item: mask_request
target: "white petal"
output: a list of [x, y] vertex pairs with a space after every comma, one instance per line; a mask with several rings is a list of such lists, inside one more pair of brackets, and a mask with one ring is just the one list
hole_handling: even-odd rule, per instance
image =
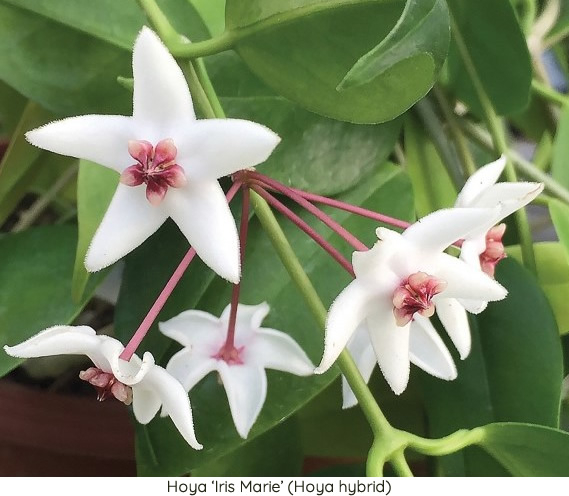
[[26, 133], [27, 140], [32, 144], [40, 148], [63, 155], [89, 160], [120, 172], [135, 162], [128, 153], [128, 141], [137, 138], [131, 117], [110, 115], [85, 115], [52, 122]]
[[366, 319], [370, 339], [380, 368], [387, 382], [395, 394], [399, 395], [406, 389], [409, 378], [410, 368], [409, 345], [409, 324], [404, 327], [397, 326], [392, 311], [392, 305], [385, 302]]
[[488, 302], [486, 301], [476, 300], [464, 299], [460, 298], [456, 300], [470, 313], [475, 314], [479, 314], [487, 308]]
[[25, 341], [15, 346], [4, 346], [4, 350], [11, 356], [19, 358], [29, 358], [62, 355], [73, 355], [78, 354], [88, 356], [94, 363], [98, 367], [102, 369], [106, 372], [111, 372], [108, 363], [101, 351], [102, 343], [108, 340], [116, 342], [122, 347], [118, 341], [106, 336], [97, 336], [95, 331], [91, 328], [87, 326], [55, 326], [44, 330]]
[[497, 182], [498, 179], [506, 165], [506, 158], [503, 154], [499, 159], [482, 167], [471, 176], [466, 182], [458, 196], [455, 206], [458, 207], [482, 206], [474, 203], [478, 196], [488, 188]]
[[177, 189], [170, 188], [162, 203], [203, 262], [219, 275], [233, 283], [238, 283], [240, 276], [239, 243], [236, 225], [222, 189], [216, 181], [208, 181], [194, 182], [190, 181], [185, 187]]
[[447, 348], [429, 320], [421, 315], [416, 315], [410, 326], [410, 339], [409, 343], [410, 361], [431, 375], [446, 380], [454, 380], [457, 376], [457, 371], [453, 360]]
[[450, 298], [442, 298], [436, 300], [435, 305], [437, 314], [442, 324], [459, 353], [461, 359], [465, 359], [469, 355], [471, 348], [471, 333], [467, 315], [464, 306], [457, 300]]
[[176, 341], [186, 347], [193, 347], [197, 346], [201, 348], [213, 346], [218, 342], [226, 337], [223, 331], [223, 326], [218, 318], [206, 312], [198, 310], [187, 310], [164, 322], [159, 322], [159, 330], [166, 336]]
[[397, 285], [399, 282], [398, 277], [389, 283], [385, 280], [392, 275], [392, 270], [391, 263], [398, 258], [399, 254], [406, 253], [409, 249], [409, 243], [403, 238], [401, 234], [386, 228], [378, 228], [376, 231], [377, 235], [380, 240], [369, 250], [365, 251], [355, 251], [352, 255], [352, 263], [356, 276], [362, 283], [376, 280], [383, 280], [384, 284], [393, 284]]
[[193, 348], [186, 348], [174, 354], [168, 363], [166, 368], [167, 372], [179, 381], [186, 391], [190, 391], [200, 380], [212, 371], [216, 369], [218, 361], [208, 356], [194, 352]]
[[184, 76], [179, 66], [155, 33], [148, 28], [143, 27], [135, 42], [133, 56], [134, 91], [133, 102], [133, 116], [137, 124], [147, 128], [148, 137], [139, 139], [155, 141], [173, 136], [176, 127], [194, 120], [195, 116], [191, 96]]
[[[374, 368], [377, 364], [377, 359], [369, 337], [367, 325], [363, 324], [358, 327], [347, 346], [347, 348], [363, 378], [366, 383], [368, 383]], [[342, 395], [343, 401], [342, 408], [345, 409], [355, 406], [358, 401], [344, 376], [342, 376]]]
[[86, 256], [85, 265], [88, 271], [95, 272], [112, 264], [129, 253], [141, 244], [162, 225], [167, 218], [167, 214], [163, 208], [151, 205], [146, 198], [144, 186], [134, 187], [119, 184], [107, 211], [101, 223], [94, 236]]
[[145, 352], [142, 360], [134, 354], [128, 362], [118, 357], [124, 348], [121, 344], [120, 348], [115, 344], [119, 341], [113, 340], [115, 342], [105, 342], [101, 348], [102, 352], [109, 361], [113, 375], [121, 382], [126, 385], [132, 386], [141, 382], [149, 371], [155, 364], [154, 356], [149, 352]]
[[[194, 429], [192, 413], [190, 402], [187, 394], [181, 384], [161, 367], [155, 365], [148, 372], [143, 382], [136, 386], [147, 388], [159, 397], [165, 411], [171, 418], [176, 427], [187, 442], [191, 446], [195, 449], [201, 449], [202, 445], [196, 440]], [[155, 402], [151, 402], [146, 405], [149, 409], [155, 407]], [[140, 418], [145, 419], [150, 415], [150, 410], [147, 415], [142, 414]]]
[[405, 239], [419, 247], [424, 252], [441, 252], [456, 241], [465, 237], [472, 231], [482, 226], [492, 225], [497, 216], [498, 209], [480, 208], [453, 208], [435, 211], [412, 224], [402, 235]]
[[232, 174], [240, 170], [258, 165], [266, 160], [280, 141], [279, 136], [266, 127], [251, 121], [236, 119], [203, 119], [196, 122], [181, 133], [177, 133], [178, 163], [184, 167], [189, 180], [211, 180]]
[[463, 261], [449, 255], [443, 253], [438, 256], [438, 268], [435, 276], [447, 282], [447, 288], [441, 293], [441, 297], [448, 298], [459, 298], [488, 301], [496, 301], [504, 299], [507, 294], [507, 290], [497, 282], [481, 271], [468, 265]]
[[478, 270], [481, 270], [480, 259], [480, 254], [484, 252], [486, 248], [486, 241], [484, 235], [478, 238], [465, 240], [461, 246], [460, 259], [470, 266]]
[[262, 328], [257, 331], [254, 340], [246, 351], [245, 360], [248, 363], [256, 363], [264, 368], [268, 368], [291, 373], [300, 376], [307, 376], [313, 374], [314, 370], [314, 366], [304, 351], [293, 338], [283, 332], [272, 329]]
[[542, 183], [524, 182], [506, 182], [499, 183], [489, 188], [480, 195], [476, 201], [476, 206], [483, 207], [493, 207], [499, 204], [500, 208], [499, 218], [495, 221], [497, 222], [501, 220], [520, 208], [528, 204], [542, 192], [544, 187]]
[[161, 399], [157, 392], [147, 387], [143, 384], [136, 384], [132, 389], [132, 404], [134, 416], [139, 423], [145, 425], [153, 419], [162, 405]]
[[340, 293], [331, 306], [327, 316], [323, 357], [319, 366], [315, 369], [315, 373], [320, 374], [326, 371], [331, 367], [342, 351], [360, 323], [362, 322], [369, 312], [374, 294], [372, 293], [356, 279], [352, 282]]
[[249, 432], [260, 412], [266, 397], [267, 387], [267, 381], [265, 371], [260, 367], [244, 365], [229, 365], [225, 362], [219, 360], [218, 369], [226, 391], [231, 412], [237, 431], [242, 438], [246, 439]]
[[[270, 306], [265, 302], [258, 305], [247, 305], [239, 303], [237, 309], [236, 321], [240, 325], [248, 327], [252, 329], [258, 329], [264, 319], [268, 314], [270, 310]], [[231, 305], [227, 305], [220, 316], [220, 321], [228, 325], [230, 315]]]

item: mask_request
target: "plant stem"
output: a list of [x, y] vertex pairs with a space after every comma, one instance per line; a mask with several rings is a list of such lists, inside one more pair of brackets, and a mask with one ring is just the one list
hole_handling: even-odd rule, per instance
[[[180, 280], [196, 254], [195, 250], [192, 246], [188, 251], [168, 281], [158, 297], [132, 337], [127, 344], [119, 357], [123, 360], [129, 361], [144, 338], [168, 299]], [[241, 185], [235, 182], [226, 195], [227, 201], [230, 202], [237, 192]]]
[[538, 95], [555, 104], [561, 105], [562, 107], [566, 107], [569, 103], [569, 97], [559, 92], [534, 78], [531, 86], [533, 92]]
[[433, 89], [433, 93], [444, 115], [449, 128], [450, 133], [463, 168], [463, 171], [466, 176], [470, 176], [476, 172], [476, 166], [469, 149], [468, 144], [457, 121], [455, 114], [443, 90], [437, 85]]
[[174, 29], [169, 20], [157, 4], [155, 0], [137, 0], [138, 4], [144, 12], [158, 34], [165, 44], [169, 47], [174, 45], [186, 43], [185, 38]]
[[[458, 49], [467, 72], [470, 77], [483, 111], [488, 128], [492, 137], [495, 149], [501, 154], [505, 154], [507, 158], [508, 147], [504, 130], [501, 121], [495, 111], [492, 103], [486, 92], [462, 35], [458, 26], [451, 15], [451, 26], [456, 45]], [[523, 207], [515, 212], [515, 217], [519, 235], [523, 261], [525, 266], [535, 274], [537, 270], [530, 229], [526, 211]], [[508, 158], [506, 163], [505, 174], [508, 181], [513, 182], [517, 182], [517, 175], [511, 160]]]
[[274, 208], [286, 217], [315, 241], [320, 246], [343, 268], [353, 277], [355, 277], [352, 266], [346, 258], [308, 224], [291, 210], [264, 189], [253, 182], [250, 188]]
[[185, 73], [189, 88], [194, 102], [205, 118], [216, 118], [217, 116], [216, 109], [214, 109], [208, 96], [200, 80], [199, 74], [196, 67], [200, 65], [195, 61], [189, 61], [185, 66]]
[[405, 458], [403, 450], [400, 450], [391, 457], [390, 462], [395, 471], [401, 476], [406, 477], [414, 477], [414, 476]]

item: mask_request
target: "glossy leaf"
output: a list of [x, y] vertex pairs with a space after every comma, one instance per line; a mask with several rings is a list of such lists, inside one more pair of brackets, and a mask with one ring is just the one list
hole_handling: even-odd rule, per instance
[[401, 17], [394, 28], [382, 42], [359, 60], [352, 68], [338, 86], [340, 91], [367, 83], [380, 76], [386, 71], [403, 60], [427, 56], [432, 59], [432, 74], [425, 73], [425, 93], [431, 88], [432, 84], [446, 57], [450, 38], [448, 9], [444, 0], [408, 0]]
[[[405, 59], [406, 51], [390, 65], [384, 63], [381, 74], [365, 84], [338, 92], [336, 88], [357, 61], [381, 43], [392, 32], [403, 12], [404, 2], [364, 1], [345, 2], [336, 0], [289, 0], [278, 2], [228, 0], [226, 10], [226, 28], [237, 36], [236, 49], [248, 66], [278, 93], [317, 113], [341, 120], [360, 123], [375, 123], [390, 120], [399, 115], [425, 94], [433, 83], [436, 64], [431, 56], [424, 53]], [[441, 19], [441, 33], [435, 44], [444, 39], [448, 28]], [[422, 51], [439, 53], [438, 49], [426, 49]]]
[[[520, 111], [528, 105], [532, 75], [532, 68], [525, 38], [518, 23], [514, 10], [509, 0], [448, 0], [448, 6], [465, 42], [479, 77], [496, 111], [500, 114], [509, 114]], [[452, 38], [448, 63], [451, 86], [460, 100], [479, 113], [481, 109], [472, 83]]]
[[[497, 421], [529, 422], [554, 427], [558, 426], [562, 370], [562, 355], [557, 326], [548, 302], [532, 276], [513, 260], [507, 258], [498, 265], [497, 278], [509, 291], [508, 297], [501, 302], [490, 303], [487, 309], [471, 322], [473, 346], [470, 356], [462, 362], [457, 359], [458, 378], [449, 384], [421, 373], [425, 401], [432, 436], [440, 437], [461, 428], [471, 428]], [[441, 458], [441, 466], [445, 474], [454, 476], [503, 474], [503, 470], [491, 459], [479, 450], [470, 449]]]
[[[236, 432], [230, 416], [225, 392], [211, 373], [191, 393], [198, 438], [206, 447], [202, 453], [189, 449], [169, 421], [155, 420], [146, 427], [137, 426], [139, 453], [139, 470], [141, 474], [180, 474], [229, 453], [243, 444]], [[257, 223], [253, 222], [250, 227], [240, 301], [251, 305], [268, 300], [272, 310], [262, 325], [289, 332], [316, 362], [321, 357], [323, 337], [302, 299], [295, 289], [266, 236]], [[117, 332], [123, 340], [129, 338], [180, 257], [180, 235], [167, 239], [161, 231], [128, 259], [116, 317]], [[269, 429], [301, 407], [332, 381], [338, 372], [334, 370], [328, 374], [305, 378], [269, 371], [267, 401], [250, 434], [249, 441]], [[217, 279], [211, 284], [212, 274], [198, 264], [191, 267], [158, 318], [163, 321], [183, 310], [194, 307], [219, 315], [230, 299], [231, 285]], [[401, 217], [409, 218], [410, 188], [405, 176], [394, 167], [385, 164], [379, 173], [346, 194], [344, 198]], [[286, 233], [325, 303], [329, 304], [350, 279], [310, 238], [287, 222], [283, 222]], [[376, 223], [337, 211], [334, 216], [369, 243], [375, 238], [373, 230]], [[162, 360], [177, 349], [153, 327], [143, 345], [157, 351], [158, 360]], [[327, 237], [333, 238], [327, 229], [321, 229]], [[342, 244], [342, 250], [348, 254], [351, 250]]]
[[457, 193], [452, 181], [433, 144], [429, 139], [420, 125], [412, 116], [408, 116], [405, 122], [405, 139], [406, 165], [413, 187], [415, 202], [415, 207], [419, 218], [437, 209], [450, 207], [454, 205]]
[[[569, 307], [566, 302], [569, 301], [569, 259], [565, 250], [561, 244], [557, 242], [543, 242], [539, 243], [534, 243], [534, 250], [536, 258], [538, 280], [541, 287], [546, 295], [555, 315], [559, 330], [561, 335], [569, 333]], [[520, 263], [522, 262], [521, 250], [519, 245], [506, 247], [508, 255], [515, 259]]]
[[7, 138], [9, 138], [15, 130], [27, 102], [26, 99], [15, 90], [0, 80], [0, 136]]
[[77, 188], [77, 210], [79, 229], [75, 262], [72, 281], [72, 292], [74, 301], [80, 301], [89, 278], [89, 274], [85, 268], [84, 263], [86, 254], [92, 239], [107, 209], [120, 178], [116, 172], [87, 161], [80, 161]]
[[482, 427], [483, 438], [479, 444], [508, 470], [513, 476], [548, 477], [566, 477], [569, 472], [569, 433], [551, 428], [535, 425], [519, 423], [497, 423]]
[[[88, 300], [97, 280], [93, 281], [81, 302], [73, 303], [71, 296], [71, 277], [74, 259], [74, 250], [77, 234], [73, 227], [63, 225], [37, 228], [16, 234], [6, 235], [0, 238], [0, 259], [4, 261], [0, 266], [0, 279], [2, 283], [0, 290], [0, 346], [17, 344], [45, 328], [58, 324], [68, 324], [76, 317]], [[0, 352], [0, 376], [3, 376], [23, 361]]]

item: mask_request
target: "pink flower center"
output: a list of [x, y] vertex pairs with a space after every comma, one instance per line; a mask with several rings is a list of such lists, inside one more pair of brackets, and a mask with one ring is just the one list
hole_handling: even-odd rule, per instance
[[238, 348], [232, 345], [230, 346], [224, 343], [224, 344], [217, 353], [212, 356], [212, 358], [225, 361], [229, 365], [240, 365], [245, 364], [241, 356], [241, 355], [245, 347], [244, 346], [238, 347]]
[[103, 401], [112, 396], [126, 405], [130, 405], [132, 402], [132, 388], [122, 383], [115, 378], [113, 374], [105, 372], [97, 367], [92, 367], [79, 373], [79, 378], [94, 386], [97, 391], [97, 401]]
[[437, 278], [423, 272], [418, 272], [409, 276], [407, 280], [403, 281], [393, 294], [393, 310], [397, 325], [403, 327], [413, 320], [415, 312], [423, 316], [430, 317], [434, 314], [435, 308], [432, 298], [437, 294], [443, 291], [447, 285], [446, 281]]
[[125, 169], [121, 175], [120, 182], [128, 186], [137, 186], [146, 183], [146, 197], [152, 205], [159, 205], [167, 193], [169, 187], [180, 188], [188, 184], [183, 168], [175, 162], [177, 150], [172, 139], [163, 139], [154, 147], [147, 141], [142, 140], [136, 141], [129, 141], [128, 146], [129, 153], [138, 163]]
[[506, 229], [506, 224], [500, 224], [490, 229], [486, 235], [486, 249], [480, 256], [480, 263], [482, 271], [489, 275], [490, 277], [494, 278], [496, 265], [501, 260], [507, 257], [502, 240], [502, 239]]

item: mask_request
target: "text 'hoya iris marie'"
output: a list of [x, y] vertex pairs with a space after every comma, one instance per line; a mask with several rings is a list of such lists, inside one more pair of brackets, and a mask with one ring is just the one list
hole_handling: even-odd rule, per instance
[[240, 276], [238, 235], [234, 220], [217, 179], [265, 161], [279, 142], [277, 135], [260, 124], [238, 119], [196, 119], [190, 93], [182, 71], [160, 40], [149, 28], [143, 28], [135, 41], [133, 57], [134, 92], [132, 117], [112, 115], [86, 115], [53, 122], [27, 133], [26, 137], [33, 145], [60, 154], [89, 160], [117, 171], [121, 176], [116, 192], [88, 250], [85, 263], [88, 271], [97, 271], [113, 263], [137, 247], [160, 227], [169, 216], [173, 219], [204, 262], [221, 276], [233, 282], [238, 282]]
[[117, 340], [105, 335], [97, 335], [92, 328], [85, 326], [56, 326], [45, 330], [18, 345], [3, 347], [7, 354], [19, 358], [29, 358], [60, 355], [87, 355], [95, 366], [80, 373], [80, 378], [92, 384], [97, 389], [99, 401], [113, 396], [127, 405], [131, 403], [136, 420], [142, 424], [149, 423], [161, 407], [168, 414], [183, 437], [195, 449], [201, 449], [202, 445], [196, 440], [190, 403], [183, 386], [163, 368], [155, 364], [152, 354], [146, 351], [142, 360], [134, 354], [129, 363], [118, 358], [125, 347]]
[[381, 371], [394, 392], [399, 395], [407, 386], [411, 360], [432, 375], [447, 375], [450, 380], [456, 373], [450, 354], [428, 320], [435, 311], [462, 357], [469, 355], [471, 339], [465, 309], [456, 298], [490, 301], [503, 299], [508, 293], [502, 286], [479, 270], [443, 252], [451, 244], [496, 216], [495, 209], [471, 209], [440, 210], [425, 217], [408, 228], [403, 234], [384, 228], [376, 230], [379, 240], [370, 251], [353, 253], [353, 265], [356, 278], [338, 296], [331, 307], [327, 318], [324, 355], [316, 373], [322, 373], [330, 368], [359, 326], [365, 326]]
[[314, 366], [300, 346], [288, 335], [280, 331], [259, 327], [269, 311], [269, 304], [264, 303], [253, 306], [239, 304], [237, 310], [234, 347], [235, 351], [230, 358], [223, 358], [230, 315], [230, 306], [226, 307], [220, 318], [199, 310], [189, 310], [159, 325], [161, 332], [181, 344], [185, 347], [172, 357], [165, 369], [182, 383], [188, 392], [204, 377], [213, 370], [218, 372], [226, 391], [232, 416], [238, 433], [242, 438], [246, 438], [260, 412], [266, 398], [267, 388], [266, 368], [287, 372], [300, 376], [307, 376], [313, 373]]

